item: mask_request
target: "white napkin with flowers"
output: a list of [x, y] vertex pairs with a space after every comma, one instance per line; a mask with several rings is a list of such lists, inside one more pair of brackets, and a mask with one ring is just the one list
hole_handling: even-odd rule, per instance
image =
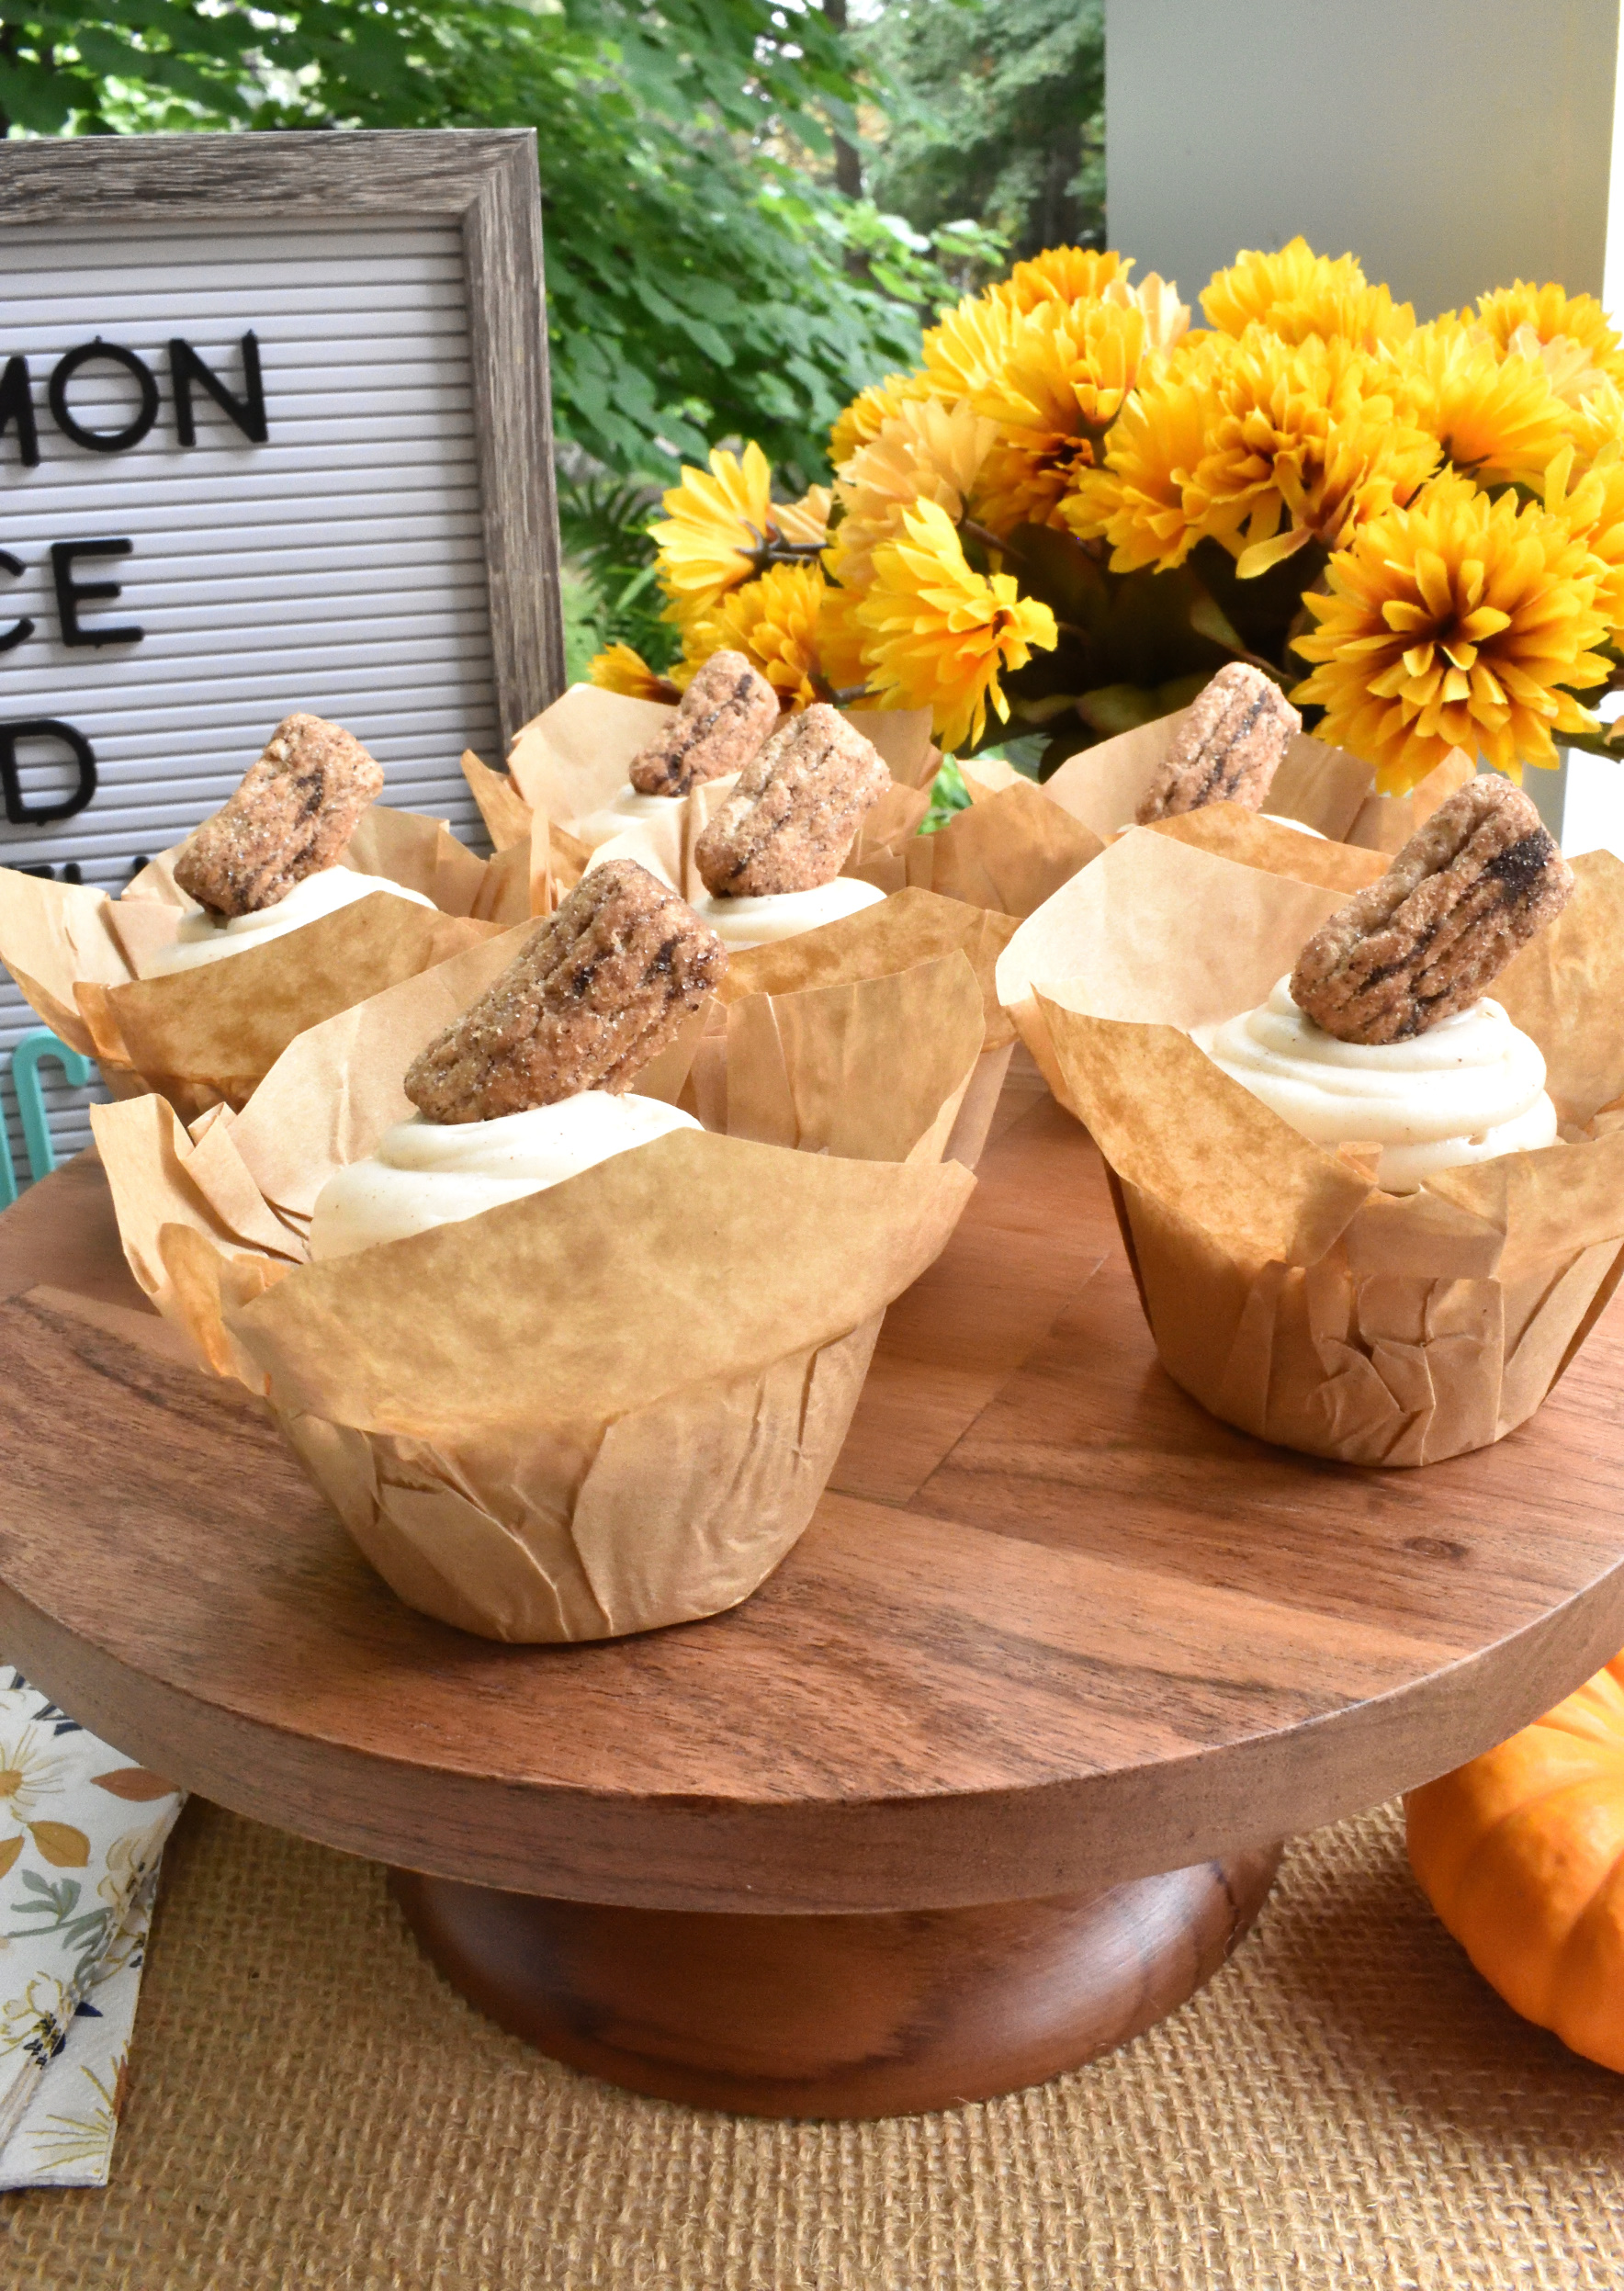
[[76, 1724], [14, 1669], [0, 1664], [0, 2188], [106, 2185], [162, 1848], [185, 1800], [173, 1784], [129, 1761]]

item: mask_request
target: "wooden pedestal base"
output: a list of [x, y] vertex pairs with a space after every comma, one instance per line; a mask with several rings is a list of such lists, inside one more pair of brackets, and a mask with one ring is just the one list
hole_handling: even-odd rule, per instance
[[395, 1870], [392, 1889], [424, 1950], [460, 1992], [498, 2024], [576, 2068], [636, 2092], [753, 2116], [852, 2118], [929, 2111], [1032, 2085], [1088, 2060], [1159, 2021], [1212, 1976], [1250, 1926], [1271, 1884], [1280, 1851], [1275, 1846], [1178, 1870], [1105, 1891], [964, 1909], [878, 1914], [795, 1916], [648, 1911], [540, 1898]]

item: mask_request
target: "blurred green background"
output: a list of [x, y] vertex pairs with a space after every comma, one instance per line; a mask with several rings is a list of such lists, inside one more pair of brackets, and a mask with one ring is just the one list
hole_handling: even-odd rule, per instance
[[570, 669], [578, 677], [602, 645], [622, 638], [663, 667], [675, 649], [660, 615], [646, 526], [682, 461], [753, 436], [795, 491], [828, 478], [826, 434], [835, 414], [864, 385], [917, 359], [921, 325], [1016, 259], [1058, 243], [1104, 243], [1102, 0], [823, 0], [820, 6], [713, 0], [297, 0], [279, 7], [219, 0], [95, 0], [42, 6], [0, 0], [0, 131], [14, 136], [300, 128], [536, 126], [541, 164]]

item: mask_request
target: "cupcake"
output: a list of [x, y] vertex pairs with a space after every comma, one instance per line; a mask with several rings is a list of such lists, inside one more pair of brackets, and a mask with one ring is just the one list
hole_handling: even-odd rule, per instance
[[1224, 1421], [1285, 1446], [1359, 1464], [1420, 1465], [1496, 1440], [1533, 1413], [1610, 1292], [1624, 1259], [1624, 1053], [1596, 1009], [1624, 988], [1624, 868], [1603, 853], [1566, 865], [1520, 790], [1476, 778], [1438, 807], [1382, 875], [1351, 898], [1153, 836], [1127, 838], [1021, 929], [999, 963], [999, 990], [1061, 1100], [1088, 1124], [1112, 1173], [1121, 1222], [1159, 1356], [1173, 1379]]
[[[708, 895], [694, 859], [699, 837], [733, 792], [739, 772], [769, 738], [795, 720], [767, 713], [758, 685], [771, 692], [739, 654], [720, 654], [703, 664], [677, 708], [586, 685], [575, 685], [515, 736], [505, 778], [477, 766], [469, 774], [488, 818], [499, 817], [508, 836], [520, 804], [525, 808], [534, 844], [547, 851], [557, 881], [569, 888], [598, 851], [636, 859], [693, 903]], [[835, 710], [837, 717], [877, 751], [888, 775], [883, 792], [863, 818], [842, 870], [889, 892], [908, 880], [903, 851], [927, 813], [940, 757], [930, 742], [930, 711]]]
[[1247, 663], [1233, 662], [1219, 671], [1188, 707], [1105, 740], [1066, 760], [1044, 784], [1045, 795], [1105, 841], [1134, 824], [1162, 829], [1231, 807], [1289, 831], [1307, 830], [1340, 843], [1393, 854], [1424, 818], [1473, 773], [1472, 761], [1457, 751], [1404, 799], [1379, 796], [1370, 765], [1302, 731], [1301, 720], [1271, 679]]
[[416, 1112], [388, 1129], [372, 1152], [334, 1173], [316, 1198], [308, 1238], [312, 1262], [412, 1236], [536, 1193], [697, 1121], [663, 1101], [637, 1095], [626, 1085], [670, 1044], [682, 1020], [717, 985], [726, 962], [721, 944], [683, 903], [632, 862], [618, 861], [593, 871], [480, 999], [415, 1057], [403, 1082]]
[[784, 1557], [808, 1521], [843, 1441], [885, 1309], [943, 1247], [975, 1180], [941, 1156], [982, 1047], [982, 995], [960, 950], [902, 974], [731, 1005], [725, 1134], [675, 1106], [725, 951], [682, 901], [630, 862], [607, 861], [548, 919], [475, 947], [299, 1036], [242, 1113], [218, 1108], [187, 1131], [152, 1097], [95, 1111], [93, 1119], [131, 1270], [207, 1367], [259, 1393], [366, 1557], [409, 1604], [459, 1628], [511, 1641], [589, 1640], [714, 1614], [747, 1597]]
[[739, 652], [722, 651], [713, 655], [695, 672], [674, 714], [631, 759], [626, 780], [603, 807], [562, 824], [589, 850], [595, 850], [637, 822], [658, 822], [667, 806], [711, 780], [735, 776], [759, 750], [779, 722], [779, 701], [773, 688]]
[[375, 802], [384, 775], [364, 748], [341, 728], [303, 713], [285, 719], [228, 803], [179, 848], [147, 864], [120, 897], [0, 869], [0, 954], [36, 1011], [70, 1046], [95, 1056], [116, 1096], [158, 1089], [190, 1118], [215, 1102], [242, 1103], [287, 1044], [310, 1024], [438, 961], [528, 910], [528, 885], [515, 900], [505, 879], [455, 841], [444, 821], [390, 811]]
[[874, 747], [827, 705], [817, 704], [788, 721], [741, 772], [731, 794], [698, 839], [694, 862], [706, 890], [697, 910], [727, 948], [740, 950], [795, 936], [860, 911], [885, 897], [877, 886], [841, 872], [865, 815], [889, 789], [890, 777]]

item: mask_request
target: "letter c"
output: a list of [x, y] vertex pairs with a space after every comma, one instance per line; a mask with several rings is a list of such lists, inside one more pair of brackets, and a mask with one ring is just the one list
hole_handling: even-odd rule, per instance
[[[34, 632], [35, 623], [31, 617], [22, 615], [0, 635], [0, 652], [8, 651], [26, 640]], [[0, 570], [14, 579], [21, 576], [27, 569], [24, 562], [8, 550], [0, 549]]]

